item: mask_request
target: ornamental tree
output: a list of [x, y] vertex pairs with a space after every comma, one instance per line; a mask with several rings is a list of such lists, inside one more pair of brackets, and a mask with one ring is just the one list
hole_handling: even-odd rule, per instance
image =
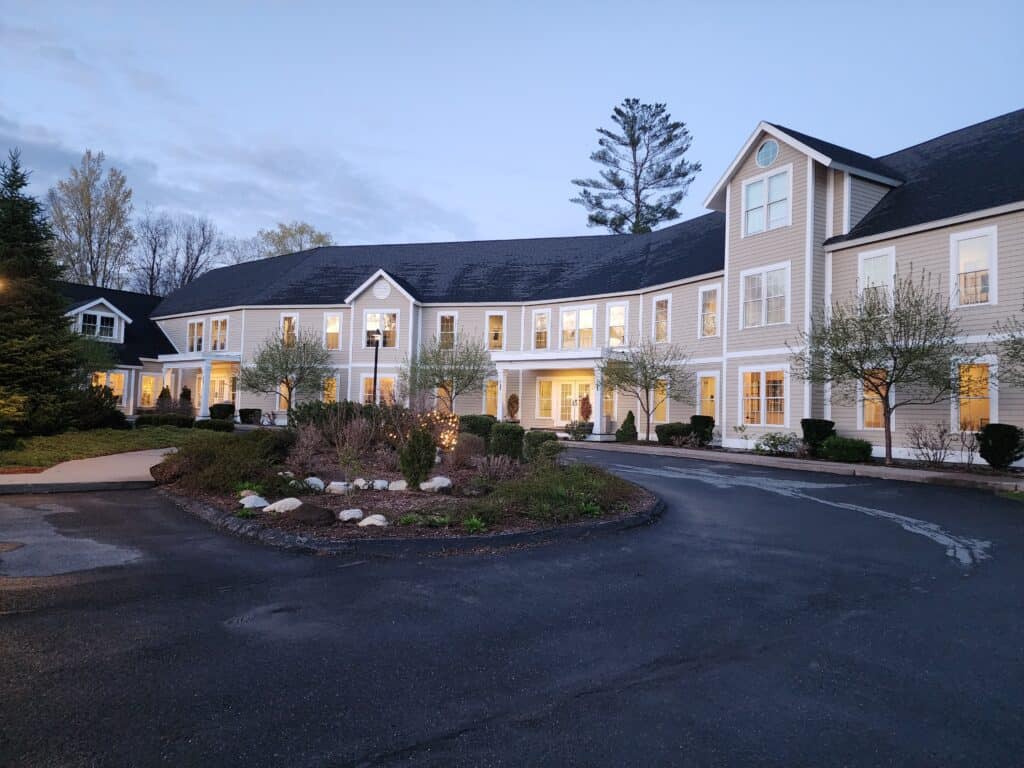
[[458, 337], [452, 342], [434, 337], [422, 344], [415, 358], [405, 358], [400, 375], [401, 384], [411, 397], [433, 395], [442, 408], [454, 414], [456, 397], [465, 393], [480, 390], [487, 379], [496, 373], [490, 354], [482, 342], [476, 338]]
[[239, 377], [239, 384], [243, 390], [257, 393], [279, 395], [287, 402], [289, 424], [297, 396], [314, 396], [320, 391], [324, 381], [331, 373], [329, 352], [324, 346], [321, 334], [309, 328], [301, 328], [297, 334], [284, 335], [279, 329], [270, 335], [257, 351], [251, 364], [242, 366]]

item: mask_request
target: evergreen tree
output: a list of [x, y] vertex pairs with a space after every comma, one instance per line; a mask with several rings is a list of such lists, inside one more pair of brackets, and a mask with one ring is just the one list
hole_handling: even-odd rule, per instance
[[60, 271], [51, 254], [52, 233], [39, 201], [25, 193], [29, 175], [21, 166], [18, 151], [10, 151], [7, 163], [0, 163], [0, 402], [17, 403], [18, 407], [5, 412], [6, 427], [20, 433], [53, 432], [65, 426], [69, 409], [80, 393], [83, 346], [65, 318], [66, 304], [56, 284]]

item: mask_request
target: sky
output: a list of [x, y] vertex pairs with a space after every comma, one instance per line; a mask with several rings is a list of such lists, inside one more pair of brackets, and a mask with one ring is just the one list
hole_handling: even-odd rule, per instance
[[228, 235], [244, 237], [282, 221], [305, 220], [331, 233], [337, 243], [383, 243], [589, 234], [584, 208], [571, 203], [571, 178], [595, 174], [596, 127], [609, 125], [611, 109], [627, 96], [666, 104], [673, 117], [686, 122], [694, 138], [688, 159], [704, 165], [680, 208], [684, 219], [703, 214], [703, 200], [761, 119], [776, 122], [868, 154], [883, 154], [1024, 106], [1023, 2], [1010, 2], [686, 2], [444, 2], [288, 2], [59, 3], [0, 0], [0, 151], [17, 146], [33, 175], [31, 191], [41, 196], [90, 147], [127, 174], [137, 212], [148, 208], [208, 216]]

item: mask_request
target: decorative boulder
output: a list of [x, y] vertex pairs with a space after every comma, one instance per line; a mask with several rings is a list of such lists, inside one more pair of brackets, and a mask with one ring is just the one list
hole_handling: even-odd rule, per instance
[[288, 518], [304, 524], [316, 526], [331, 525], [335, 520], [334, 513], [330, 510], [311, 504], [302, 504], [302, 505], [286, 513]]
[[385, 480], [374, 480], [372, 484], [373, 490], [382, 491], [388, 490], [389, 486], [389, 482]]
[[239, 497], [244, 498], [258, 495], [254, 490], [248, 489], [244, 489], [239, 492]]
[[282, 471], [278, 472], [279, 476], [287, 478], [293, 478], [294, 474], [290, 471]]
[[285, 513], [290, 512], [302, 506], [302, 502], [298, 499], [293, 497], [287, 497], [265, 507], [265, 511], [273, 513]]
[[342, 522], [351, 522], [361, 520], [363, 517], [363, 512], [359, 509], [348, 509], [337, 512], [337, 519]]
[[316, 491], [320, 492], [324, 491], [325, 485], [322, 480], [314, 476], [309, 476], [304, 481], [306, 486]]
[[352, 492], [353, 488], [353, 484], [341, 481], [333, 481], [326, 488], [327, 493], [340, 495]]
[[403, 491], [407, 490], [408, 486], [406, 480], [397, 480], [389, 483], [388, 490], [391, 491]]
[[364, 478], [358, 478], [353, 481], [352, 485], [356, 488], [360, 490], [365, 490], [369, 484]]
[[260, 509], [268, 506], [267, 500], [260, 496], [256, 495], [249, 495], [240, 499], [240, 506], [246, 509]]
[[437, 476], [426, 481], [420, 484], [420, 490], [427, 492], [436, 492], [447, 491], [451, 489], [452, 483], [449, 478], [442, 476]]
[[361, 520], [358, 524], [359, 527], [386, 527], [388, 523], [385, 517], [380, 514], [372, 514]]

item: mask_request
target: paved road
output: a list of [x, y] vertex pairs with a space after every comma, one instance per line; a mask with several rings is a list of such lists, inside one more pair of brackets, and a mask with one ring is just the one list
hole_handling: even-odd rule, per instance
[[649, 457], [573, 452], [573, 458], [606, 463], [664, 496], [670, 507], [662, 522], [642, 530], [500, 554], [367, 562], [282, 553], [226, 537], [183, 515], [149, 490], [74, 497], [0, 497], [0, 542], [21, 541], [25, 546], [0, 555], [0, 765], [22, 766], [701, 765], [1019, 765], [1024, 739], [1024, 506], [981, 493]]

